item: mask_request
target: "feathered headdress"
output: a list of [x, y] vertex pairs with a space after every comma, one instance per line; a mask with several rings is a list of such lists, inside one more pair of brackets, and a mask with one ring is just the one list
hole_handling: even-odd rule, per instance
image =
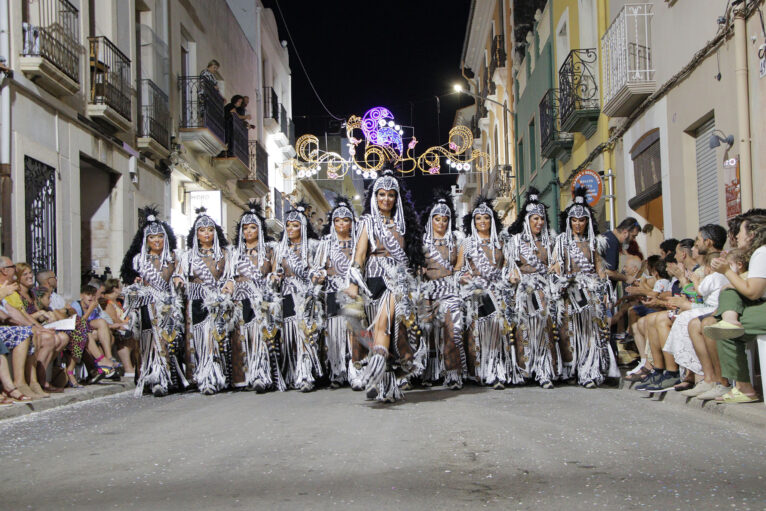
[[351, 236], [354, 237], [356, 218], [353, 210], [353, 206], [351, 201], [348, 197], [338, 194], [335, 198], [333, 207], [328, 214], [328, 221], [323, 230], [323, 234], [329, 234], [333, 239], [337, 239], [337, 234], [334, 227], [334, 220], [337, 218], [350, 218], [352, 223], [351, 228]]
[[[479, 237], [475, 222], [475, 217], [482, 214], [491, 216], [491, 224], [490, 241], [493, 248], [500, 248], [499, 237], [499, 233], [501, 228], [501, 224], [496, 212], [492, 205], [492, 199], [485, 196], [480, 196], [476, 199], [472, 212], [464, 216], [463, 220], [464, 234], [471, 237], [474, 242], [474, 246], [478, 247], [479, 243]], [[495, 261], [494, 249], [492, 255], [494, 265]]]
[[176, 249], [177, 245], [177, 241], [171, 226], [159, 219], [159, 211], [157, 205], [150, 205], [140, 210], [140, 215], [142, 219], [141, 223], [125, 256], [121, 269], [121, 276], [124, 282], [128, 284], [132, 283], [138, 275], [133, 267], [133, 258], [139, 253], [143, 259], [148, 254], [147, 239], [149, 235], [155, 235], [160, 234], [164, 235], [163, 251], [161, 257], [163, 264], [172, 263], [172, 251]]
[[301, 257], [306, 261], [308, 256], [308, 238], [316, 238], [316, 235], [307, 217], [306, 212], [309, 206], [306, 202], [300, 201], [295, 207], [286, 213], [284, 219], [285, 228], [282, 234], [282, 239], [280, 243], [280, 257], [287, 253], [289, 242], [287, 231], [287, 223], [295, 221], [299, 222], [301, 226]]
[[209, 227], [214, 227], [214, 232], [213, 251], [215, 260], [219, 260], [223, 254], [222, 249], [229, 245], [225, 237], [222, 229], [208, 213], [205, 207], [200, 207], [195, 210], [196, 218], [190, 230], [187, 240], [187, 247], [192, 249], [190, 259], [192, 260], [200, 256], [199, 249], [199, 245], [197, 233], [200, 228]]
[[514, 222], [509, 228], [509, 234], [517, 234], [521, 233], [526, 239], [530, 240], [534, 239], [531, 230], [529, 220], [531, 216], [536, 215], [541, 216], [544, 220], [544, 224], [540, 234], [541, 240], [546, 244], [550, 244], [549, 233], [549, 228], [550, 224], [547, 212], [547, 206], [539, 200], [540, 192], [534, 187], [529, 187], [526, 196], [526, 200], [521, 209], [520, 214]]
[[579, 186], [573, 190], [572, 200], [564, 210], [560, 213], [560, 226], [565, 226], [568, 240], [572, 240], [573, 233], [571, 231], [570, 218], [588, 218], [588, 241], [594, 244], [598, 231], [598, 227], [594, 212], [588, 203], [587, 196], [588, 191], [585, 187]]
[[430, 246], [433, 242], [433, 230], [432, 221], [434, 216], [439, 215], [443, 215], [449, 217], [449, 222], [446, 235], [448, 248], [452, 250], [454, 241], [454, 237], [451, 232], [456, 229], [456, 223], [454, 204], [450, 193], [442, 189], [438, 189], [434, 191], [434, 200], [429, 207], [425, 216], [425, 232], [424, 243]]
[[243, 233], [244, 226], [253, 224], [257, 226], [258, 230], [258, 243], [257, 247], [258, 255], [258, 267], [260, 268], [264, 262], [266, 234], [265, 231], [265, 218], [263, 217], [261, 205], [258, 201], [253, 200], [248, 203], [248, 208], [241, 216], [236, 227], [236, 232], [234, 240], [234, 244], [238, 249], [243, 250], [246, 244]]

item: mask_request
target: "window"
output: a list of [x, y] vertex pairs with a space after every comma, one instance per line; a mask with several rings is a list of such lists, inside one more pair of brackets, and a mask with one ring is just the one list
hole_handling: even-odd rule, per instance
[[26, 240], [26, 261], [32, 268], [36, 272], [46, 269], [56, 270], [56, 173], [54, 168], [25, 155], [24, 159], [25, 173]]
[[629, 206], [635, 210], [661, 196], [662, 192], [661, 177], [661, 165], [659, 129], [654, 129], [642, 137], [633, 147], [630, 152], [632, 161], [636, 194], [629, 202]]
[[524, 182], [525, 175], [524, 172], [524, 144], [523, 140], [519, 140], [518, 145], [518, 175], [522, 182]]

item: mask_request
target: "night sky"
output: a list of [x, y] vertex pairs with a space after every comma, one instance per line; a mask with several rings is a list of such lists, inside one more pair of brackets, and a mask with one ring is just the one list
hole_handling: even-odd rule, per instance
[[[471, 0], [347, 1], [262, 0], [265, 6], [274, 10], [282, 39], [290, 41], [277, 6], [278, 1], [294, 43], [289, 45], [292, 80], [292, 105], [297, 137], [308, 132], [320, 136], [326, 132], [339, 132], [339, 123], [334, 123], [315, 96], [295, 54], [296, 48], [317, 91], [331, 113], [346, 120], [352, 113], [361, 117], [371, 107], [384, 106], [391, 110], [397, 122], [414, 128], [418, 143], [416, 155], [431, 146], [446, 143], [456, 109], [473, 103], [473, 98], [452, 93], [452, 85], [461, 80], [460, 59]], [[436, 187], [449, 188], [455, 177], [426, 177], [406, 179], [420, 210], [430, 202], [431, 190]], [[435, 96], [440, 96], [439, 112]]]

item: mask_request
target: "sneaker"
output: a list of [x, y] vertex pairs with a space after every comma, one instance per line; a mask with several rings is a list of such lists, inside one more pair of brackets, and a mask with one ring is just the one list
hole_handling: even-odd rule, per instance
[[505, 387], [503, 383], [499, 381], [492, 386], [493, 389], [497, 390], [501, 390], [505, 389]]
[[677, 373], [674, 375], [667, 371], [663, 371], [662, 375], [659, 381], [656, 383], [645, 387], [644, 390], [650, 393], [661, 393], [666, 392], [672, 389], [676, 384], [680, 383], [680, 379]]
[[634, 390], [641, 391], [646, 390], [646, 387], [657, 384], [662, 378], [663, 371], [654, 369], [650, 372], [639, 384], [634, 387]]
[[551, 381], [547, 380], [546, 381], [540, 382], [540, 387], [544, 389], [553, 389], [554, 387], [553, 383]]
[[684, 391], [680, 392], [680, 395], [687, 397], [696, 397], [702, 394], [711, 390], [715, 387], [715, 384], [707, 382], [703, 380], [704, 381], [699, 382], [696, 386], [691, 389]]
[[719, 383], [717, 383], [714, 388], [704, 393], [697, 395], [696, 398], [705, 401], [709, 401], [714, 400], [718, 397], [722, 396], [728, 393], [731, 389], [731, 387], [727, 387]]
[[721, 320], [716, 324], [704, 327], [704, 335], [714, 340], [729, 339], [740, 338], [745, 332], [744, 328], [740, 325], [736, 325], [726, 321]]

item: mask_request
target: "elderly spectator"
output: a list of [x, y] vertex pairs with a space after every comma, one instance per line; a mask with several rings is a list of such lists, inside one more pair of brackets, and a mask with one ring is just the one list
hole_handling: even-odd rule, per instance
[[[58, 281], [55, 272], [46, 269], [39, 272], [36, 274], [37, 285], [51, 290], [49, 309], [56, 311], [62, 311], [67, 309], [67, 305], [66, 301], [58, 292]], [[63, 313], [67, 316], [71, 314]]]
[[[3, 303], [11, 322], [18, 326], [27, 326], [32, 327], [33, 335], [34, 355], [27, 358], [27, 377], [32, 397], [49, 397], [48, 391], [59, 392], [63, 390], [48, 384], [46, 379], [47, 367], [51, 362], [55, 353], [60, 350], [61, 344], [65, 345], [67, 340], [66, 335], [44, 328], [26, 312], [21, 296], [16, 292], [6, 297]], [[16, 266], [8, 257], [0, 256], [0, 284], [16, 282]]]
[[219, 89], [217, 80], [216, 75], [220, 67], [220, 64], [217, 60], [213, 59], [209, 61], [209, 62], [206, 68], [200, 72], [200, 77], [204, 80], [209, 83], [217, 90]]

